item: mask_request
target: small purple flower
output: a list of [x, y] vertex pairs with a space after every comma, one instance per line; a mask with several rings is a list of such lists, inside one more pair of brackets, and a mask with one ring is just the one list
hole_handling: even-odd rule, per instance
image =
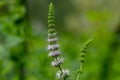
[[61, 71], [58, 71], [56, 74], [57, 79], [61, 79], [62, 75], [61, 77]]
[[48, 42], [55, 42], [59, 39], [55, 38], [50, 38], [52, 39], [48, 39]]
[[58, 49], [59, 45], [57, 44], [51, 44], [49, 45], [48, 46], [48, 50], [53, 51]]
[[70, 73], [68, 69], [63, 69], [61, 73], [61, 71], [59, 71], [56, 73], [56, 77], [59, 79], [64, 78], [66, 78], [70, 76]]
[[63, 63], [64, 59], [63, 58], [59, 58], [56, 60], [55, 58], [55, 61], [52, 61], [51, 65], [57, 67], [61, 65]]
[[59, 56], [61, 54], [60, 51], [56, 50], [57, 51], [51, 51], [49, 54], [49, 56], [54, 57]]
[[70, 76], [70, 71], [68, 69], [64, 69], [62, 70], [63, 74], [63, 77], [67, 77]]

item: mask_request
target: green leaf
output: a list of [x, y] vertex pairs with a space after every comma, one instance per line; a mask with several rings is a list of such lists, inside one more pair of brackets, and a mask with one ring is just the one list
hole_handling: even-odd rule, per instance
[[5, 46], [9, 48], [10, 47], [16, 46], [20, 43], [24, 41], [21, 37], [10, 35], [9, 34], [6, 38], [6, 41]]

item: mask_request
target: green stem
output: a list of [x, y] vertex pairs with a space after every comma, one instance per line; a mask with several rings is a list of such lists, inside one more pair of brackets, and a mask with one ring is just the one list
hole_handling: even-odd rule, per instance
[[80, 77], [82, 73], [82, 67], [83, 63], [81, 62], [79, 63], [81, 63], [78, 73], [76, 80], [80, 80]]

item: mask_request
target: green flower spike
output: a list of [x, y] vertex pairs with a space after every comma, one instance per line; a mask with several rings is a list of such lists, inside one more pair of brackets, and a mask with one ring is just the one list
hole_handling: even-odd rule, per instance
[[80, 67], [78, 71], [78, 74], [76, 80], [80, 80], [81, 74], [83, 73], [82, 68], [84, 61], [85, 55], [86, 57], [86, 52], [89, 46], [93, 40], [91, 39], [89, 40], [85, 43], [81, 49], [80, 60]]

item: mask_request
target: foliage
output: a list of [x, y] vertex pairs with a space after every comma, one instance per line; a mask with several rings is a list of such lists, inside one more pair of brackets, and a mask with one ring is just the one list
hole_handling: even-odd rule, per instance
[[[82, 75], [82, 80], [119, 80], [120, 78], [119, 74], [120, 70], [119, 58], [120, 54], [120, 31], [119, 16], [120, 18], [119, 0], [67, 0], [63, 2], [62, 0], [57, 0], [59, 1], [52, 0], [55, 5], [56, 11], [56, 18], [57, 16], [56, 23], [57, 23], [56, 27], [58, 31], [59, 40], [58, 41], [60, 44], [60, 51], [64, 54], [62, 54], [65, 58], [64, 66], [70, 69], [74, 75], [69, 77], [69, 80], [74, 80], [76, 75], [77, 75], [76, 70], [79, 69], [79, 60], [77, 63], [76, 59], [79, 59], [79, 55], [81, 51], [80, 47], [81, 48], [85, 40], [89, 38], [94, 38], [94, 42], [88, 50], [88, 54], [86, 55], [85, 62], [83, 66], [84, 73]], [[0, 80], [55, 80], [55, 75], [56, 69], [52, 68], [50, 65], [51, 58], [49, 58], [46, 50], [47, 26], [47, 8], [50, 1], [42, 0], [0, 0]], [[29, 17], [25, 15], [29, 15]]]

